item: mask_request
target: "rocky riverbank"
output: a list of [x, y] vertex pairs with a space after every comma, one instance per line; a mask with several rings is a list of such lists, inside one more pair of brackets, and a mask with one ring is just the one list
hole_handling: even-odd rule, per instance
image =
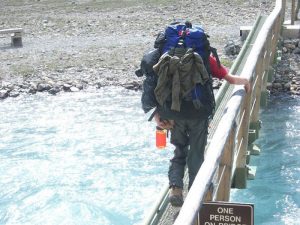
[[[274, 2], [267, 0], [252, 1], [244, 0], [213, 0], [209, 1], [197, 0], [176, 1], [166, 0], [148, 0], [138, 1], [134, 0], [120, 1], [84, 0], [63, 1], [57, 0], [27, 0], [23, 1], [13, 0], [0, 0], [0, 29], [22, 27], [25, 31], [22, 48], [11, 48], [9, 35], [0, 35], [0, 98], [15, 97], [25, 94], [33, 94], [37, 92], [45, 92], [53, 95], [64, 92], [88, 91], [110, 85], [116, 85], [135, 90], [140, 90], [143, 78], [137, 78], [133, 72], [138, 68], [143, 53], [152, 47], [155, 36], [165, 25], [178, 18], [188, 19], [195, 23], [200, 23], [211, 36], [210, 40], [212, 45], [217, 48], [221, 57], [226, 60], [232, 60], [223, 54], [223, 47], [229, 40], [235, 40], [239, 38], [239, 27], [243, 25], [252, 25], [259, 13], [268, 15], [274, 6]], [[216, 87], [221, 83], [216, 81]]]
[[292, 40], [284, 40], [282, 48], [279, 52], [277, 64], [275, 70], [275, 75], [273, 81], [268, 86], [269, 91], [270, 89], [271, 94], [275, 94], [284, 92], [293, 95], [300, 95], [300, 39], [294, 39]]

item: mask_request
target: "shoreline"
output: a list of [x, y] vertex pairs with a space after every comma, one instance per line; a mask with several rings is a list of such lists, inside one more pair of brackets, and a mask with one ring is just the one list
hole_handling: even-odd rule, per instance
[[[0, 100], [9, 97], [16, 97], [21, 94], [34, 94], [38, 92], [47, 92], [53, 95], [62, 92], [78, 92], [93, 88], [100, 88], [106, 86], [121, 86], [127, 89], [141, 90], [143, 78], [136, 77], [134, 71], [139, 67], [140, 61], [145, 51], [152, 48], [157, 33], [173, 20], [177, 18], [185, 18], [196, 23], [200, 22], [210, 37], [211, 45], [217, 48], [220, 57], [230, 61], [222, 51], [227, 41], [239, 39], [239, 26], [247, 24], [252, 25], [259, 13], [268, 15], [274, 6], [272, 1], [265, 1], [213, 0], [209, 2], [188, 0], [184, 2], [178, 1], [162, 0], [158, 1], [150, 0], [146, 2], [130, 0], [123, 4], [111, 2], [105, 3], [100, 1], [82, 0], [76, 0], [69, 2], [38, 0], [30, 1], [30, 3], [21, 3], [16, 0], [3, 0], [0, 4], [0, 28], [22, 27], [25, 32], [23, 39], [23, 48], [10, 48], [10, 37], [6, 35], [0, 37]], [[220, 86], [222, 82], [216, 81], [215, 86]]]
[[267, 87], [271, 94], [275, 94], [286, 93], [290, 95], [300, 95], [300, 39], [288, 39], [284, 40], [283, 39], [282, 48], [278, 50], [280, 54], [278, 56], [277, 64], [274, 65], [275, 69], [275, 73], [273, 77], [272, 83], [270, 83]]

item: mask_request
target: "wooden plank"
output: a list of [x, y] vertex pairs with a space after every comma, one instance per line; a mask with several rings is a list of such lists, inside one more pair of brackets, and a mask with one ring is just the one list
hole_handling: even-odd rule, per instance
[[296, 12], [295, 9], [296, 11], [295, 4], [295, 0], [292, 0], [291, 13], [291, 25], [294, 25], [296, 15], [295, 12]]
[[286, 38], [299, 38], [300, 36], [300, 24], [297, 24], [293, 25], [284, 25], [283, 28], [283, 37]]
[[300, 0], [298, 0], [295, 14], [295, 20], [298, 20], [299, 19], [298, 16], [300, 4]]
[[235, 125], [231, 132], [230, 136], [226, 144], [220, 164], [221, 165], [219, 169], [219, 182], [216, 199], [212, 199], [215, 201], [229, 201], [230, 197], [230, 191], [232, 178], [231, 180], [232, 168], [232, 167], [234, 156], [234, 154], [236, 133]]
[[240, 37], [242, 41], [246, 40], [253, 26], [240, 26]]
[[16, 33], [23, 33], [24, 32], [22, 28], [12, 28], [8, 29], [4, 29], [0, 30], [0, 34]]

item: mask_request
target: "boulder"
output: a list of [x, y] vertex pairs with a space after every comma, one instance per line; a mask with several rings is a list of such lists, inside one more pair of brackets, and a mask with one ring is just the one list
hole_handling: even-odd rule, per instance
[[7, 90], [0, 90], [0, 99], [4, 99], [8, 97], [9, 91]]

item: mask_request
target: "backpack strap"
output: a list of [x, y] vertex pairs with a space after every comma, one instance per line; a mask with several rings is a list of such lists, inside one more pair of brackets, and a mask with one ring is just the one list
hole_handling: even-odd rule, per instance
[[217, 63], [220, 69], [221, 65], [217, 52], [217, 49], [212, 47], [210, 47], [210, 50], [213, 55], [216, 59]]

